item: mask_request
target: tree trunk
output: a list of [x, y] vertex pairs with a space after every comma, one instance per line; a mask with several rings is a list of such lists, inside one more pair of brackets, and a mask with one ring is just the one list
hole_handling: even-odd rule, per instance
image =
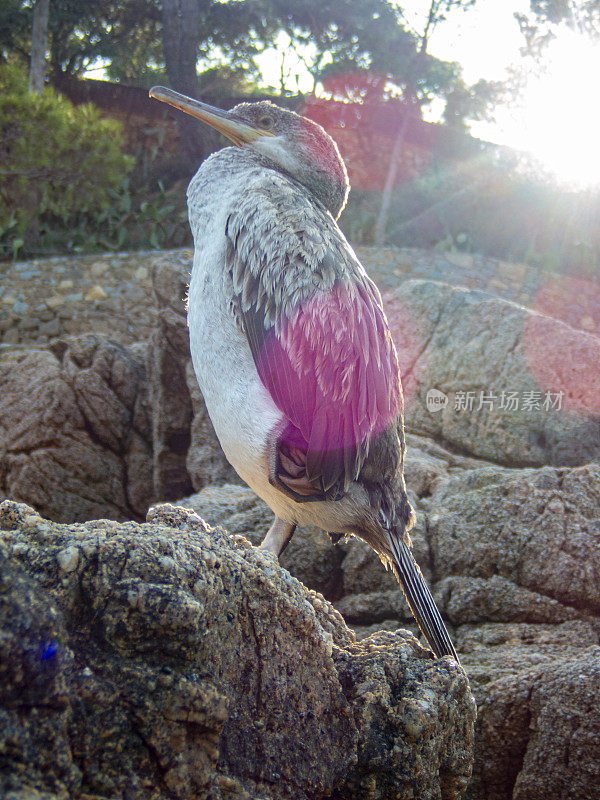
[[[418, 106], [417, 95], [411, 80], [407, 84], [405, 95], [409, 100], [406, 115], [402, 122], [395, 141], [390, 163], [382, 196], [382, 200], [374, 234], [374, 241], [377, 246], [382, 246], [385, 241], [388, 222], [392, 191], [395, 184], [398, 172], [398, 164], [413, 108]], [[425, 28], [419, 39], [419, 45], [415, 62], [415, 70], [419, 73], [419, 68], [426, 56], [429, 36], [438, 21], [438, 15], [442, 7], [442, 0], [431, 0]], [[454, 4], [452, 0], [444, 5], [448, 7]]]
[[[162, 0], [163, 16], [163, 46], [166, 69], [172, 89], [197, 99], [199, 88], [197, 73], [197, 65], [200, 17], [198, 0]], [[187, 155], [196, 163], [207, 157], [216, 147], [218, 137], [209, 127], [184, 113], [178, 112], [176, 117], [182, 144]]]
[[49, 0], [36, 0], [34, 8], [32, 32], [32, 39], [29, 82], [29, 90], [41, 95], [44, 88], [46, 64], [47, 37], [48, 29], [49, 5]]

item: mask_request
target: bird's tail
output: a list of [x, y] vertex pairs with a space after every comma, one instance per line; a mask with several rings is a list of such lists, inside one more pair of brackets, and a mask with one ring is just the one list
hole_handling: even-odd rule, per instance
[[393, 567], [415, 619], [432, 650], [438, 658], [449, 654], [460, 664], [457, 654], [446, 627], [419, 567], [414, 558], [410, 549], [401, 537], [397, 537], [393, 532], [386, 531], [390, 548], [393, 556]]

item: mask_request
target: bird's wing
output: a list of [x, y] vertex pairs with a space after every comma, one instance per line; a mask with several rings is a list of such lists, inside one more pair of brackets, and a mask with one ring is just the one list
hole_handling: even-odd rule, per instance
[[288, 422], [277, 441], [275, 481], [297, 499], [310, 500], [339, 497], [358, 476], [374, 436], [396, 420], [403, 410], [398, 361], [377, 289], [365, 273], [331, 216], [300, 188], [286, 179], [274, 178], [257, 193], [256, 189], [244, 194], [235, 212], [227, 220], [227, 263], [234, 309], [247, 339], [262, 383]]

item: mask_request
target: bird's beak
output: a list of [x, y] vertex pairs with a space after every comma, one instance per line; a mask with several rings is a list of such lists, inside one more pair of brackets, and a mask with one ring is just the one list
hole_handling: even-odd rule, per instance
[[393, 558], [396, 575], [400, 582], [409, 605], [417, 623], [433, 651], [438, 658], [448, 655], [460, 662], [454, 646], [427, 584], [409, 548], [403, 540], [388, 532], [388, 542]]
[[255, 127], [231, 113], [186, 96], [168, 88], [157, 86], [150, 89], [149, 96], [160, 101], [167, 103], [204, 122], [217, 130], [239, 146], [256, 141], [261, 136], [273, 136], [272, 133]]

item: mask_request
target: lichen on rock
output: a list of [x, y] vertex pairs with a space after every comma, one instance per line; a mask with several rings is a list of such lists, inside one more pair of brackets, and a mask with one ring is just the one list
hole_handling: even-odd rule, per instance
[[461, 796], [470, 776], [475, 708], [464, 671], [451, 659], [434, 660], [408, 633], [378, 634], [358, 644], [337, 611], [321, 595], [304, 587], [268, 555], [256, 550], [246, 539], [206, 525], [196, 513], [169, 505], [152, 509], [145, 524], [101, 520], [68, 525], [48, 522], [26, 505], [7, 501], [0, 505], [0, 665], [3, 723], [0, 727], [0, 785], [2, 793], [47, 793], [56, 797], [137, 798], [338, 798], [452, 798]]

